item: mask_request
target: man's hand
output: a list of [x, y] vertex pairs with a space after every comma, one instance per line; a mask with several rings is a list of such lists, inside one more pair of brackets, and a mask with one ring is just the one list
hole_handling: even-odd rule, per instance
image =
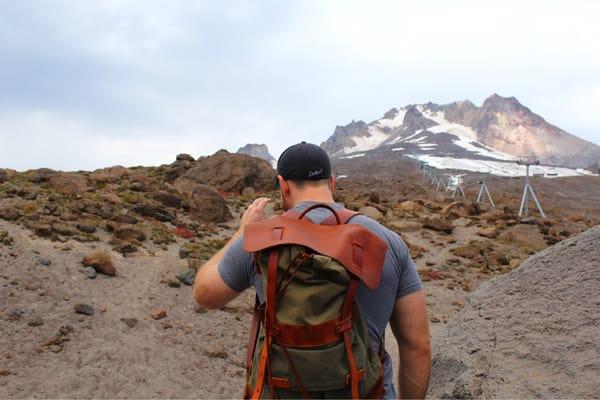
[[197, 272], [194, 284], [194, 297], [197, 303], [204, 307], [213, 309], [221, 307], [236, 297], [239, 293], [231, 289], [222, 279], [218, 271], [218, 265], [223, 258], [228, 248], [241, 236], [246, 225], [251, 223], [260, 221], [264, 219], [264, 211], [266, 206], [271, 200], [267, 198], [259, 198], [252, 203], [243, 214], [240, 223], [239, 227], [227, 244], [202, 266]]
[[266, 207], [271, 201], [271, 199], [262, 197], [257, 199], [251, 204], [248, 207], [243, 214], [241, 218], [240, 225], [238, 229], [241, 233], [247, 224], [262, 221], [265, 217], [264, 212]]

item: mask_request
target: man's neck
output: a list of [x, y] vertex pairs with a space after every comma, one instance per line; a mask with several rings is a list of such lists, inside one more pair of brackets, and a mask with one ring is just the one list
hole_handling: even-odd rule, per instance
[[302, 193], [302, 195], [294, 199], [294, 204], [291, 206], [294, 207], [303, 202], [310, 202], [325, 203], [329, 204], [334, 203], [333, 197], [332, 197], [330, 192], [328, 191], [324, 193], [322, 192], [315, 191], [313, 192]]

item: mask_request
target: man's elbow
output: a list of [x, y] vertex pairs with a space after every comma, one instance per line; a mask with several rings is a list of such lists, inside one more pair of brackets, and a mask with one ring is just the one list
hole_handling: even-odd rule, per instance
[[409, 357], [413, 359], [431, 359], [431, 347], [430, 343], [429, 338], [417, 341], [413, 341], [409, 343], [399, 343], [399, 347], [402, 358], [404, 352], [404, 357]]
[[193, 295], [194, 299], [198, 305], [206, 309], [218, 309], [223, 305], [215, 303], [214, 296], [211, 296], [210, 289], [208, 285], [203, 284], [203, 282], [196, 277], [196, 281], [194, 285], [194, 290]]

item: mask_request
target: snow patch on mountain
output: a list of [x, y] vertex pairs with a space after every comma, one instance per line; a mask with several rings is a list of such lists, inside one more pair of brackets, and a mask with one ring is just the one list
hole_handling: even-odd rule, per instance
[[[526, 175], [526, 167], [515, 162], [469, 159], [462, 159], [450, 157], [445, 157], [426, 155], [408, 155], [408, 157], [416, 159], [433, 167], [439, 169], [464, 170], [476, 172], [489, 173], [500, 176], [511, 177], [517, 177]], [[592, 172], [582, 169], [574, 169], [563, 167], [556, 167], [550, 166], [539, 165], [530, 167], [530, 174], [542, 176], [547, 178], [577, 176], [594, 176]]]
[[368, 135], [364, 136], [355, 136], [350, 139], [355, 143], [355, 146], [344, 147], [343, 154], [348, 154], [356, 152], [372, 150], [376, 148], [384, 142], [390, 137], [388, 133], [383, 132], [376, 126], [369, 126], [368, 131]]

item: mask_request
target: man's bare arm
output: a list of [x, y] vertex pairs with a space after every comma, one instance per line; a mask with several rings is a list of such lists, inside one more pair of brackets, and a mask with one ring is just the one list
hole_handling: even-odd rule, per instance
[[222, 260], [227, 250], [241, 235], [246, 225], [264, 219], [264, 211], [265, 207], [271, 200], [267, 198], [259, 198], [252, 203], [244, 213], [241, 219], [239, 228], [225, 246], [221, 249], [210, 259], [200, 267], [196, 274], [193, 295], [197, 303], [205, 308], [212, 309], [220, 308], [238, 296], [239, 292], [234, 291], [223, 281], [218, 270], [218, 265]]
[[423, 289], [396, 300], [395, 306], [390, 321], [390, 325], [398, 343], [400, 360], [400, 366], [398, 380], [400, 398], [405, 399], [420, 399], [425, 397], [429, 381], [431, 366], [431, 356], [429, 330], [429, 325]]

